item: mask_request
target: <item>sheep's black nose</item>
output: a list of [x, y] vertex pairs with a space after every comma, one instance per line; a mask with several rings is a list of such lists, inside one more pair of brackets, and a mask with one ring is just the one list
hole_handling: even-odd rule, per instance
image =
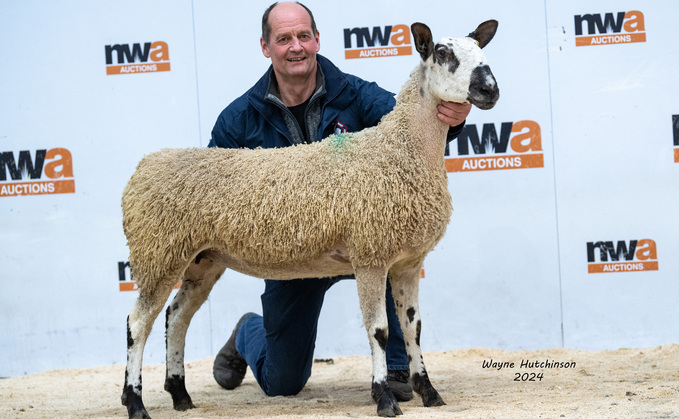
[[478, 93], [484, 96], [492, 96], [497, 88], [493, 85], [485, 85], [477, 88]]
[[488, 106], [492, 107], [499, 98], [499, 89], [495, 79], [488, 65], [486, 65], [476, 67], [472, 72], [469, 89], [469, 96], [472, 102], [483, 109], [488, 109], [481, 106]]

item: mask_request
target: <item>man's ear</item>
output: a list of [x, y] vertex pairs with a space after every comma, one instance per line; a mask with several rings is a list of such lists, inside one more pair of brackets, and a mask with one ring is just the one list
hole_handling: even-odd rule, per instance
[[267, 58], [270, 58], [271, 56], [267, 44], [261, 36], [260, 38], [260, 43], [263, 55]]
[[414, 37], [416, 51], [417, 50], [420, 54], [424, 62], [433, 53], [434, 45], [431, 32], [428, 26], [420, 22], [416, 22], [411, 25], [411, 31]]
[[483, 48], [491, 41], [495, 34], [498, 27], [498, 21], [494, 20], [488, 20], [488, 21], [481, 23], [474, 32], [470, 33], [468, 36], [476, 40], [480, 48]]

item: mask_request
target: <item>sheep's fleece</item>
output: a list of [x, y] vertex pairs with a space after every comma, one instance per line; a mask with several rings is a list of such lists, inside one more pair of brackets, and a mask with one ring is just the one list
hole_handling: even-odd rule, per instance
[[411, 111], [408, 104], [416, 101], [421, 73], [416, 70], [397, 98], [397, 105], [377, 126], [357, 133], [334, 135], [315, 143], [277, 149], [229, 149], [213, 148], [165, 149], [143, 157], [124, 191], [122, 201], [124, 230], [128, 240], [132, 270], [139, 288], [156, 287], [151, 282], [177, 281], [176, 274], [201, 250], [209, 248], [225, 253], [258, 269], [271, 272], [275, 280], [274, 271], [315, 259], [339, 243], [345, 243], [352, 266], [388, 266], [402, 250], [420, 249], [422, 258], [443, 237], [452, 209], [445, 170], [441, 165], [432, 168], [421, 149], [420, 134], [432, 128], [405, 125]]

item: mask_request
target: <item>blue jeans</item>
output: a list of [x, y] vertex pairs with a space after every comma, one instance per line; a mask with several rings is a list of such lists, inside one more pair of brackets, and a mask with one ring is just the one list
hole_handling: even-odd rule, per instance
[[[328, 278], [324, 279], [299, 279], [287, 281], [265, 280], [265, 292], [261, 296], [264, 317], [256, 315], [246, 319], [237, 332], [236, 341], [236, 350], [246, 361], [263, 391], [269, 396], [286, 395], [295, 395], [302, 390], [311, 374], [317, 329], [319, 316], [325, 293], [339, 279]], [[389, 327], [389, 334], [386, 351], [387, 357], [387, 366], [389, 370], [408, 370], [409, 366], [403, 337], [396, 313], [390, 285], [387, 280], [386, 302]]]

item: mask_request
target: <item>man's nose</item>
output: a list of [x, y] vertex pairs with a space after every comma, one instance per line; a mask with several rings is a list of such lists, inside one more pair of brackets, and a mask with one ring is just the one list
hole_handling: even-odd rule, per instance
[[295, 51], [302, 49], [302, 46], [300, 41], [297, 37], [293, 37], [292, 43], [291, 45], [291, 49]]

